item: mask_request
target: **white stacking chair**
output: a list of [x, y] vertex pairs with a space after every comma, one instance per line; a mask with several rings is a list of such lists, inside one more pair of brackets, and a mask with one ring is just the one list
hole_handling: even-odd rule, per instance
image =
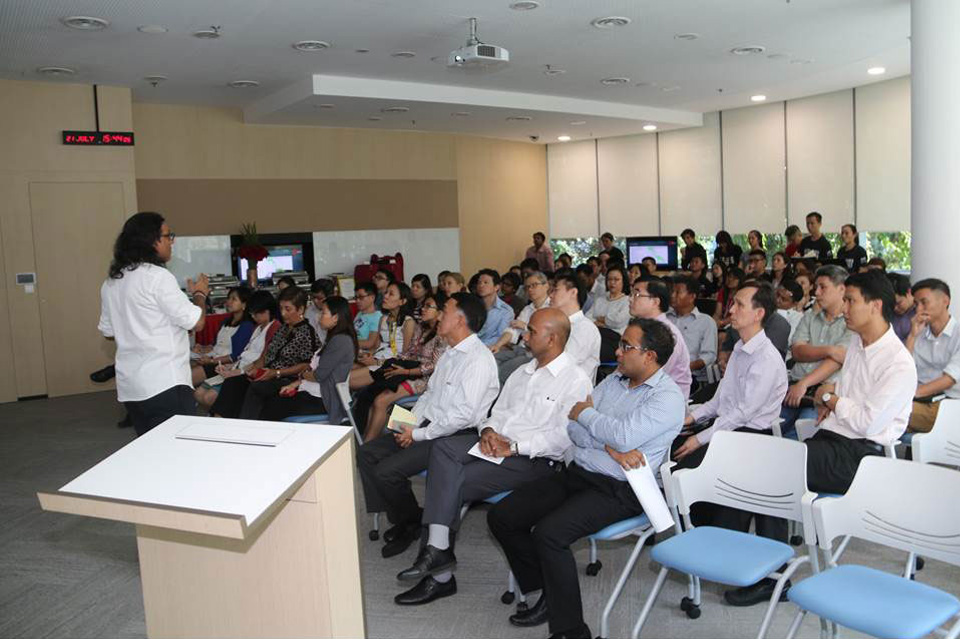
[[[739, 587], [751, 585], [766, 577], [776, 578], [777, 583], [758, 632], [760, 639], [765, 635], [786, 581], [801, 565], [810, 562], [816, 573], [818, 566], [810, 509], [814, 496], [806, 487], [806, 448], [798, 442], [764, 435], [723, 431], [714, 434], [703, 462], [697, 469], [682, 469], [663, 478], [665, 487], [670, 480], [687, 530], [655, 545], [650, 556], [662, 567], [632, 632], [632, 638], [638, 637], [670, 570], [677, 570], [694, 577], [694, 596], [685, 608], [699, 608], [699, 578]], [[808, 554], [797, 557], [791, 545], [750, 534], [708, 526], [695, 528], [690, 519], [690, 505], [703, 501], [760, 514], [806, 522]], [[778, 569], [785, 563], [788, 567], [781, 574]], [[661, 476], [670, 469], [665, 465], [661, 470]]]
[[788, 599], [800, 608], [789, 629], [788, 639], [794, 637], [805, 615], [811, 612], [830, 622], [833, 635], [837, 633], [837, 624], [876, 637], [907, 639], [923, 637], [933, 633], [953, 639], [960, 637], [960, 601], [953, 595], [910, 579], [910, 566], [901, 577], [861, 565], [839, 565], [831, 545], [836, 537], [853, 537], [960, 566], [960, 511], [948, 505], [960, 503], [960, 474], [944, 468], [879, 457], [866, 457], [861, 463], [851, 487], [844, 496], [818, 499], [812, 506], [817, 538], [828, 563], [825, 570], [793, 586], [788, 593]]
[[915, 461], [927, 464], [939, 464], [954, 467], [960, 467], [960, 399], [942, 399], [940, 403], [936, 420], [931, 430], [926, 433], [914, 433], [911, 442], [912, 456]]

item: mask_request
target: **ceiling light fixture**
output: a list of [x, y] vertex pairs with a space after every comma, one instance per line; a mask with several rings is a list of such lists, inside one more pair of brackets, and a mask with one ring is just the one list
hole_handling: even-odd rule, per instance
[[554, 76], [561, 75], [566, 73], [566, 69], [554, 68], [551, 64], [546, 64], [544, 72], [543, 70], [544, 75], [550, 76]]
[[533, 118], [529, 116], [508, 116], [505, 121], [516, 122], [530, 122]]
[[766, 49], [764, 46], [758, 45], [748, 45], [731, 49], [729, 53], [740, 56], [753, 55], [764, 53]]
[[608, 86], [613, 86], [626, 84], [630, 83], [630, 79], [626, 77], [610, 77], [601, 79], [601, 84]]
[[700, 37], [698, 33], [688, 32], [686, 33], [678, 33], [674, 35], [674, 39], [686, 41], [690, 41], [698, 39]]
[[451, 113], [451, 116], [456, 117], [467, 117], [471, 115], [470, 112], [462, 111], [459, 111]]
[[155, 35], [163, 34], [168, 32], [167, 28], [161, 25], [142, 25], [137, 27], [137, 30], [142, 33], [148, 34]]
[[766, 95], [758, 94], [759, 95], [754, 95], [750, 98], [752, 102], [762, 102], [767, 100], [767, 96]]
[[511, 3], [509, 6], [510, 9], [518, 11], [527, 11], [536, 9], [540, 7], [540, 3], [534, 0], [523, 0]]
[[400, 106], [391, 106], [380, 109], [382, 113], [406, 113], [410, 110], [408, 107]]
[[881, 67], [872, 67], [867, 70], [868, 75], [883, 75], [886, 71], [885, 67]]
[[143, 79], [150, 84], [155, 88], [161, 83], [167, 80], [168, 76], [160, 74], [156, 74], [145, 76]]
[[660, 91], [666, 93], [678, 91], [682, 88], [678, 85], [674, 85], [672, 86], [665, 86], [660, 88]]
[[314, 104], [315, 108], [322, 109], [331, 109], [335, 108], [335, 104], [325, 103], [322, 103], [318, 104]]
[[372, 122], [380, 121], [383, 119], [382, 118], [378, 116], [372, 116], [367, 118], [369, 122], [370, 121], [374, 121]]
[[573, 121], [569, 123], [572, 126], [581, 126], [586, 124], [586, 121], [582, 120], [577, 120], [579, 121]]
[[607, 29], [623, 27], [628, 25], [632, 22], [630, 18], [621, 16], [610, 16], [606, 17], [601, 17], [591, 20], [590, 24], [594, 27], [600, 29]]
[[208, 28], [195, 31], [192, 35], [199, 39], [216, 39], [221, 37], [221, 26], [211, 26]]
[[767, 55], [767, 58], [773, 60], [779, 60], [788, 59], [790, 55], [783, 53], [774, 53]]
[[331, 47], [328, 42], [316, 40], [303, 40], [292, 44], [293, 48], [300, 51], [309, 52], [320, 51]]
[[567, 142], [571, 140], [571, 136], [567, 135], [562, 135], [558, 136], [557, 140], [561, 142]]
[[398, 58], [406, 58], [404, 59], [414, 58], [416, 55], [416, 53], [411, 51], [400, 51], [392, 54], [391, 53], [391, 57]]
[[790, 60], [790, 64], [803, 65], [812, 63], [813, 61], [812, 59], [796, 58], [798, 59], [794, 59]]
[[369, 53], [371, 49], [365, 48], [358, 48], [354, 50], [355, 52], [360, 54]]
[[253, 80], [236, 80], [228, 83], [228, 86], [235, 88], [254, 88], [260, 86], [260, 82]]
[[61, 22], [66, 26], [73, 29], [89, 31], [96, 31], [105, 29], [110, 23], [106, 20], [101, 18], [86, 16], [71, 16], [62, 18]]
[[657, 130], [657, 126], [653, 124], [647, 124], [642, 127], [644, 131], [648, 131], [650, 132], [655, 131]]
[[36, 73], [50, 77], [61, 77], [72, 76], [76, 74], [76, 70], [67, 67], [51, 66], [44, 66], [36, 69]]

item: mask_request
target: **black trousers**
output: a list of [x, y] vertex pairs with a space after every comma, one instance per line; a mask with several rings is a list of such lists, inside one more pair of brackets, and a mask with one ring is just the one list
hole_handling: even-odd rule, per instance
[[174, 415], [196, 415], [196, 404], [191, 386], [179, 385], [170, 388], [150, 398], [140, 401], [124, 402], [132, 423], [137, 434], [142, 435]]
[[850, 487], [861, 460], [866, 456], [883, 454], [882, 447], [874, 442], [862, 439], [851, 439], [830, 431], [818, 430], [816, 434], [805, 442], [807, 449], [807, 481], [809, 490], [820, 493], [844, 494]]
[[221, 386], [220, 390], [216, 399], [210, 410], [211, 414], [221, 416], [227, 418], [238, 418], [243, 404], [246, 392], [251, 383], [245, 374], [233, 377], [227, 378]]
[[[788, 538], [788, 523], [786, 519], [760, 515], [747, 511], [705, 502], [701, 502], [691, 506], [691, 521], [696, 526], [712, 526], [749, 533], [751, 522], [755, 521], [756, 533], [760, 536], [786, 543]], [[678, 468], [696, 468], [701, 464], [709, 447], [709, 444], [699, 448], [678, 463]], [[772, 431], [741, 428], [734, 431], [772, 436]], [[684, 442], [688, 436], [680, 436], [674, 441], [671, 453]]]
[[362, 389], [355, 396], [352, 409], [355, 420], [361, 432], [365, 430], [370, 410], [376, 397], [381, 393], [385, 391], [395, 392], [403, 382], [410, 378], [403, 376], [395, 376], [388, 378], [384, 377], [384, 372], [394, 365], [409, 369], [419, 367], [419, 361], [405, 360], [392, 358], [385, 361], [381, 367], [371, 373], [373, 383]]
[[522, 592], [526, 593], [542, 588], [548, 607], [550, 633], [578, 630], [584, 623], [577, 568], [571, 544], [616, 522], [641, 514], [642, 509], [628, 482], [585, 470], [574, 463], [568, 468], [522, 486], [492, 508], [488, 514], [488, 526], [501, 545]]
[[312, 415], [326, 413], [326, 409], [321, 398], [315, 397], [306, 392], [298, 392], [292, 397], [284, 397], [277, 394], [265, 399], [261, 412], [258, 419], [270, 421], [281, 421], [288, 417], [298, 415]]
[[393, 433], [388, 432], [378, 438], [360, 446], [357, 452], [357, 464], [363, 488], [368, 513], [385, 512], [391, 524], [412, 523], [420, 519], [421, 511], [411, 486], [409, 478], [427, 469], [430, 452], [433, 444], [432, 440], [416, 442], [404, 450], [395, 441]]
[[242, 419], [250, 419], [254, 420], [261, 419], [261, 413], [267, 401], [279, 397], [279, 392], [282, 387], [292, 382], [293, 378], [281, 378], [262, 381], [250, 382], [243, 399], [238, 417]]

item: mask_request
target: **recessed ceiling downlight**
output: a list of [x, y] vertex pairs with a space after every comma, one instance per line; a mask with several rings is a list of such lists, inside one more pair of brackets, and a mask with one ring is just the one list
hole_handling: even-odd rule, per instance
[[161, 83], [168, 80], [168, 76], [160, 74], [154, 74], [152, 75], [148, 75], [143, 78], [146, 82], [150, 83], [152, 86], [157, 87]]
[[76, 70], [67, 67], [51, 66], [37, 67], [36, 73], [50, 77], [61, 77], [72, 76], [76, 74]]
[[630, 79], [626, 77], [607, 77], [600, 80], [600, 83], [606, 86], [614, 86], [628, 84], [630, 83]]
[[532, 121], [532, 117], [523, 115], [518, 116], [508, 116], [505, 121], [512, 122], [527, 122]]
[[883, 75], [886, 71], [885, 67], [878, 66], [876, 67], [872, 67], [867, 70], [868, 75]]
[[534, 0], [523, 0], [511, 3], [509, 6], [510, 9], [518, 11], [527, 11], [536, 9], [540, 7], [540, 3]]
[[403, 59], [408, 59], [416, 57], [416, 53], [411, 51], [399, 51], [392, 54], [391, 53], [391, 57]]
[[456, 117], [468, 117], [471, 115], [470, 112], [464, 111], [459, 111], [451, 113], [451, 116]]
[[260, 82], [253, 80], [237, 80], [231, 81], [228, 85], [233, 88], [254, 88], [260, 86]]
[[674, 38], [678, 40], [689, 41], [695, 40], [700, 37], [698, 33], [687, 32], [685, 33], [678, 33], [674, 35]]
[[168, 32], [167, 28], [161, 25], [142, 25], [137, 27], [137, 30], [142, 33], [148, 34], [155, 35], [163, 34]]
[[655, 131], [657, 130], [657, 126], [653, 124], [648, 124], [643, 126], [643, 130], [650, 132]]
[[571, 136], [567, 135], [562, 135], [558, 136], [557, 140], [561, 142], [567, 142], [571, 140]]
[[199, 39], [216, 39], [221, 37], [221, 28], [218, 26], [212, 26], [205, 29], [196, 30], [192, 35]]
[[409, 112], [410, 108], [403, 106], [391, 106], [380, 109], [382, 113], [405, 113]]
[[565, 74], [567, 70], [560, 68], [556, 68], [549, 64], [546, 64], [544, 72], [543, 70], [544, 75], [551, 76], [555, 76]]
[[322, 109], [331, 109], [335, 108], [335, 104], [325, 103], [322, 103], [318, 104], [314, 104], [315, 108]]
[[592, 20], [590, 24], [594, 27], [601, 29], [607, 29], [623, 27], [628, 25], [632, 22], [630, 18], [621, 16], [609, 16], [605, 17], [599, 17]]
[[109, 26], [109, 22], [101, 18], [86, 16], [69, 16], [61, 19], [61, 22], [67, 27], [79, 30], [93, 31], [102, 30]]
[[300, 51], [309, 52], [320, 51], [331, 47], [328, 42], [317, 40], [303, 40], [292, 44], [293, 48]]
[[754, 55], [763, 53], [767, 49], [763, 46], [759, 45], [748, 45], [731, 49], [730, 53], [741, 56]]
[[569, 123], [572, 126], [581, 126], [586, 124], [586, 120], [579, 120], [577, 121], [573, 121]]
[[382, 119], [382, 118], [378, 116], [372, 116], [367, 118], [368, 120], [374, 122], [383, 120]]
[[750, 98], [752, 102], [763, 102], [767, 100], [767, 96], [766, 95], [758, 94], [759, 95], [754, 95]]

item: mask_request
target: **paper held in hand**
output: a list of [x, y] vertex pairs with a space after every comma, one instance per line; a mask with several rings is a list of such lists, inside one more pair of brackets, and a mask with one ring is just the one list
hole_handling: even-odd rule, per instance
[[649, 465], [644, 465], [624, 473], [632, 489], [637, 496], [645, 514], [656, 532], [661, 532], [673, 526], [674, 522], [662, 492]]
[[477, 442], [468, 452], [468, 454], [483, 460], [499, 465], [503, 463], [504, 457], [496, 457], [487, 455], [480, 451], [480, 442]]
[[401, 432], [400, 425], [406, 425], [414, 428], [418, 428], [418, 423], [414, 414], [409, 410], [395, 404], [389, 417], [387, 427], [391, 432]]

